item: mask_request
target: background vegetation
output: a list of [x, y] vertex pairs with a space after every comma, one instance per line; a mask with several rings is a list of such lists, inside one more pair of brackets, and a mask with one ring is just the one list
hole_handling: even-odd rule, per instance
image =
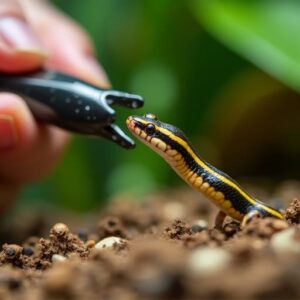
[[[58, 0], [53, 2], [80, 23], [91, 35], [96, 47], [98, 57], [108, 74], [114, 87], [118, 89], [141, 94], [146, 100], [145, 107], [133, 113], [139, 114], [150, 112], [157, 114], [162, 120], [175, 124], [184, 130], [205, 158], [236, 177], [266, 178], [270, 181], [299, 177], [298, 167], [300, 160], [299, 115], [300, 105], [298, 93], [300, 87], [300, 3], [295, 0], [226, 1], [208, 0], [189, 1], [155, 0], [98, 0], [80, 1]], [[56, 172], [43, 182], [31, 186], [24, 192], [23, 201], [47, 201], [80, 211], [94, 208], [116, 194], [123, 193], [143, 194], [177, 184], [182, 183], [158, 156], [139, 143], [134, 151], [126, 151], [104, 140], [91, 140], [81, 137], [75, 137]], [[124, 120], [132, 111], [120, 110], [118, 122], [125, 129]]]

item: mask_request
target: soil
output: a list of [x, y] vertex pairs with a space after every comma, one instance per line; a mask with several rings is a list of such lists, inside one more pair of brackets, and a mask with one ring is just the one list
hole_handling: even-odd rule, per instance
[[300, 299], [300, 201], [289, 191], [290, 187], [286, 186], [270, 199], [269, 203], [278, 204], [278, 198], [282, 198], [286, 220], [253, 218], [243, 229], [235, 220], [227, 218], [222, 230], [215, 229], [212, 224], [213, 216], [216, 212], [209, 202], [198, 194], [187, 189], [171, 191], [151, 196], [140, 201], [123, 196], [113, 201], [96, 216], [91, 216], [86, 223], [66, 222], [49, 225], [46, 216], [36, 218], [30, 215], [30, 221], [18, 216], [7, 225], [2, 226], [2, 237], [7, 238], [0, 254], [0, 299], [118, 299], [122, 300], [149, 299]]

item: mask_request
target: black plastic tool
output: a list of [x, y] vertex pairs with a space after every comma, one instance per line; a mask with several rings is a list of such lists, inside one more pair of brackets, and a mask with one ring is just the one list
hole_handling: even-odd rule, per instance
[[35, 72], [20, 75], [0, 74], [0, 90], [13, 92], [23, 97], [37, 120], [58, 126], [73, 132], [79, 133], [91, 136], [104, 137], [127, 149], [134, 147], [134, 142], [117, 125], [113, 123], [116, 119], [116, 113], [110, 105], [117, 105], [129, 108], [138, 108], [142, 106], [144, 102], [141, 96], [108, 89], [103, 89], [68, 75], [48, 70], [40, 70]]

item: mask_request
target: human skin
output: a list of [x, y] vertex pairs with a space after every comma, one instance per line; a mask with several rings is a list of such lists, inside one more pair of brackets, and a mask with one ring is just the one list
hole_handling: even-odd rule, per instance
[[[102, 87], [109, 87], [109, 82], [105, 73], [94, 57], [92, 44], [88, 36], [82, 28], [46, 1], [42, 0], [0, 0], [0, 72], [15, 73], [33, 70], [43, 66], [65, 72]], [[0, 213], [6, 210], [17, 196], [19, 191], [25, 184], [36, 181], [49, 174], [57, 163], [69, 139], [69, 135], [60, 129], [39, 124], [35, 121], [30, 111], [23, 100], [18, 96], [10, 93], [0, 92]]]

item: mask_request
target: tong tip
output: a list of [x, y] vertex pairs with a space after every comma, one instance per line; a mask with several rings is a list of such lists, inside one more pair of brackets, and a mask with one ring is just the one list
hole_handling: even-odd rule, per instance
[[108, 105], [118, 105], [120, 106], [134, 109], [139, 108], [143, 106], [144, 102], [143, 98], [139, 95], [126, 93], [112, 90], [104, 92], [104, 97]]

